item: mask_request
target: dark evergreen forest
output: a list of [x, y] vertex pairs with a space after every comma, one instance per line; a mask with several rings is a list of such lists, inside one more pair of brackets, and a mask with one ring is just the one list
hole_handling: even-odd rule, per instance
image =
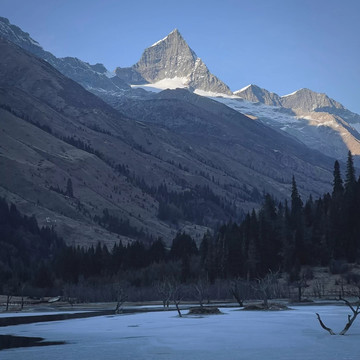
[[[164, 241], [160, 239], [146, 243], [138, 241], [125, 245], [120, 242], [110, 249], [99, 243], [96, 247], [84, 248], [68, 246], [60, 239], [52, 228], [39, 228], [35, 218], [21, 215], [13, 204], [9, 205], [5, 199], [0, 199], [0, 290], [16, 293], [27, 285], [28, 292], [63, 293], [65, 288], [80, 283], [95, 287], [122, 282], [136, 288], [155, 286], [157, 282], [170, 278], [180, 283], [189, 284], [204, 280], [211, 284], [220, 279], [227, 280], [243, 278], [249, 280], [265, 277], [270, 271], [287, 273], [291, 282], [299, 279], [301, 266], [326, 266], [333, 267], [340, 263], [349, 263], [360, 262], [360, 179], [356, 179], [352, 156], [349, 151], [344, 180], [341, 175], [339, 163], [335, 162], [334, 166], [332, 191], [315, 200], [311, 197], [304, 202], [299, 195], [295, 179], [293, 177], [290, 201], [278, 202], [270, 195], [266, 194], [261, 208], [246, 215], [241, 223], [232, 222], [221, 226], [214, 234], [206, 233], [198, 247], [189, 235], [182, 233], [177, 234], [170, 247], [166, 247]], [[104, 216], [98, 220], [104, 222], [110, 229], [120, 225], [105, 211]]]

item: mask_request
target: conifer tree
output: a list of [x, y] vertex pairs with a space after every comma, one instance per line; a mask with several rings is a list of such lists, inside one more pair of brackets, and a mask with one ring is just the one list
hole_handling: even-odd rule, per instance
[[353, 162], [353, 158], [351, 153], [349, 150], [348, 155], [346, 171], [345, 185], [345, 189], [347, 193], [353, 192], [356, 184], [355, 170]]
[[72, 182], [70, 178], [68, 178], [67, 183], [66, 191], [66, 195], [72, 198], [74, 197], [73, 190]]
[[291, 213], [294, 214], [298, 214], [300, 210], [301, 211], [303, 204], [297, 188], [297, 184], [296, 183], [294, 175], [292, 178], [292, 183], [291, 202]]
[[340, 167], [339, 162], [336, 160], [334, 164], [333, 179], [333, 194], [332, 192], [333, 197], [336, 196], [338, 196], [342, 194], [344, 190], [342, 178], [341, 179]]

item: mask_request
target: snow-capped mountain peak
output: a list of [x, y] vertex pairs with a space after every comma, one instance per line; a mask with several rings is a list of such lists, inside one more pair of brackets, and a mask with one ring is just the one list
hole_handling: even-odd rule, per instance
[[259, 102], [267, 105], [276, 106], [280, 106], [280, 96], [265, 89], [261, 88], [260, 87], [256, 85], [251, 84], [239, 90], [234, 92], [234, 94], [248, 101], [255, 102]]
[[313, 91], [306, 88], [303, 88], [290, 94], [281, 97], [281, 102], [282, 106], [287, 108], [298, 109], [305, 112], [312, 111], [320, 111], [323, 109], [345, 109], [341, 104], [330, 98], [324, 93], [318, 93]]
[[168, 37], [173, 35], [177, 36], [181, 36], [181, 35], [178, 30], [178, 29], [175, 28], [173, 31], [163, 38], [164, 39], [159, 40], [150, 46], [151, 47], [153, 47], [157, 45], [166, 40], [167, 40]]
[[189, 88], [193, 90], [200, 90], [221, 93], [229, 95], [232, 94], [228, 86], [211, 73], [203, 62], [189, 46], [180, 33], [178, 29], [174, 29], [171, 33], [144, 50], [140, 60], [130, 68], [117, 68], [116, 71], [117, 76], [132, 85], [156, 84], [161, 81], [175, 78], [187, 80], [182, 82]]

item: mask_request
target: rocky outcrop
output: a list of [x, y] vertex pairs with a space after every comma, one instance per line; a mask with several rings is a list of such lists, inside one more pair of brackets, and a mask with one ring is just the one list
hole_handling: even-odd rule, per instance
[[281, 100], [280, 96], [275, 93], [270, 92], [265, 89], [259, 87], [255, 85], [251, 84], [239, 90], [234, 92], [234, 94], [248, 101], [255, 102], [259, 102], [267, 105], [276, 106], [281, 106]]
[[166, 79], [172, 79], [177, 78], [181, 80], [185, 86], [191, 89], [230, 95], [232, 93], [228, 86], [211, 73], [203, 62], [188, 45], [176, 28], [168, 36], [152, 45], [144, 51], [140, 60], [130, 68], [116, 68], [116, 75], [125, 81], [132, 84], [153, 83]]
[[103, 64], [97, 64], [93, 65], [73, 57], [58, 58], [49, 52], [44, 50], [37, 41], [31, 38], [29, 34], [23, 31], [17, 26], [11, 24], [7, 18], [0, 17], [0, 36], [42, 59], [46, 61], [54, 67], [64, 75], [79, 83], [87, 90], [98, 92], [116, 92], [121, 93], [131, 88], [125, 82], [113, 75], [109, 77], [109, 73]]

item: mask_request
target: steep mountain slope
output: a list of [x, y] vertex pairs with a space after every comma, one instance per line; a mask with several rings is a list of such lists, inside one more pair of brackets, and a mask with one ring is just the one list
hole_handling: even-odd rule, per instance
[[176, 28], [168, 36], [152, 45], [144, 51], [140, 60], [130, 68], [117, 68], [115, 71], [118, 77], [131, 84], [157, 83], [166, 79], [172, 79], [181, 83], [184, 87], [217, 93], [231, 94], [230, 89], [224, 83], [211, 73], [203, 62], [188, 45]]
[[[94, 216], [102, 217], [104, 209], [109, 209], [111, 213], [141, 232], [141, 230], [154, 236], [163, 236], [166, 241], [170, 241], [176, 230], [185, 226], [191, 230], [191, 226], [180, 219], [178, 228], [157, 218], [159, 204], [139, 180], [146, 179], [149, 186], [162, 184], [164, 179], [170, 189], [180, 188], [176, 182], [182, 182], [187, 173], [178, 171], [178, 164], [174, 165], [166, 159], [181, 151], [154, 134], [152, 129], [127, 119], [77, 84], [63, 76], [48, 64], [34, 57], [4, 40], [0, 40], [0, 59], [1, 139], [1, 176], [0, 180], [1, 194], [15, 201], [28, 212], [37, 214], [43, 222], [58, 220], [56, 224], [61, 234], [66, 236], [66, 240], [83, 243], [109, 239], [114, 242], [119, 237], [113, 234], [103, 235], [94, 222]], [[64, 192], [68, 178], [72, 180], [75, 198], [69, 198]], [[226, 213], [214, 204], [213, 211], [209, 216], [224, 217]], [[187, 146], [170, 135], [166, 136], [166, 140], [180, 147]], [[195, 178], [200, 186], [206, 182]], [[160, 153], [165, 160], [160, 159]]]
[[[46, 62], [1, 39], [0, 44], [1, 153], [0, 160], [0, 171], [7, 176], [0, 176], [0, 194], [17, 203], [20, 209], [36, 214], [40, 220], [54, 224], [69, 243], [91, 243], [101, 240], [114, 241], [120, 238], [142, 238], [146, 235], [162, 236], [168, 243], [179, 229], [200, 236], [209, 227], [239, 216], [260, 203], [262, 191], [269, 191], [279, 198], [288, 197], [292, 174], [296, 176], [301, 193], [306, 196], [311, 192], [319, 194], [330, 188], [332, 160], [310, 151], [301, 144], [266, 127], [219, 103], [183, 90], [166, 91], [146, 100], [129, 99], [120, 110], [127, 113], [132, 119], [121, 114], [71, 80], [62, 75]], [[114, 234], [113, 219], [104, 213], [106, 209], [120, 221], [121, 235]], [[74, 197], [69, 196], [66, 189], [69, 178], [73, 183]], [[112, 231], [105, 232], [100, 226]]]
[[[283, 97], [254, 85], [250, 85], [234, 93], [236, 97], [232, 97], [229, 88], [210, 73], [206, 67], [190, 48], [176, 29], [166, 37], [144, 51], [142, 58], [132, 68], [117, 68], [116, 73], [111, 73], [101, 64], [91, 65], [78, 59], [70, 57], [59, 59], [41, 48], [41, 46], [26, 33], [14, 25], [11, 25], [7, 19], [0, 18], [0, 34], [23, 48], [44, 59], [65, 75], [76, 81], [89, 91], [100, 97], [112, 106], [118, 109], [130, 99], [145, 99], [153, 96], [144, 89], [158, 92], [162, 89], [171, 88], [187, 88], [199, 94], [211, 97], [216, 93], [216, 99], [225, 104], [241, 112], [245, 113], [282, 132], [286, 132], [295, 137], [311, 148], [318, 150], [326, 155], [345, 160], [347, 151], [351, 150], [354, 155], [360, 155], [359, 139], [360, 123], [360, 116], [349, 111], [336, 101], [331, 99], [324, 94], [315, 93], [307, 89], [302, 89]], [[355, 159], [356, 163], [360, 164], [360, 160]], [[242, 102], [238, 99], [247, 100]]]
[[23, 31], [18, 27], [10, 23], [8, 19], [0, 17], [0, 36], [17, 45], [29, 52], [45, 60], [63, 74], [77, 82], [90, 91], [92, 90], [97, 93], [101, 93], [104, 92], [118, 95], [131, 90], [130, 86], [128, 85], [119, 78], [112, 74], [101, 64], [92, 65], [73, 57], [58, 58], [49, 52], [44, 50], [37, 41], [31, 38], [29, 34]]
[[[323, 169], [330, 166], [331, 160], [323, 157], [318, 153], [311, 151], [291, 137], [281, 135], [265, 126], [246, 117], [229, 108], [207, 98], [196, 95], [181, 89], [164, 91], [147, 100], [130, 100], [121, 106], [123, 111], [145, 122], [159, 125], [179, 134], [190, 142], [192, 147], [205, 150], [203, 155], [208, 157], [214, 167], [225, 168], [228, 179], [227, 186], [241, 189], [241, 182], [247, 187], [252, 185], [274, 194], [280, 198], [286, 196], [291, 174], [295, 173], [303, 192], [310, 188], [317, 193], [320, 183], [325, 180]], [[320, 163], [328, 165], [318, 167]]]

